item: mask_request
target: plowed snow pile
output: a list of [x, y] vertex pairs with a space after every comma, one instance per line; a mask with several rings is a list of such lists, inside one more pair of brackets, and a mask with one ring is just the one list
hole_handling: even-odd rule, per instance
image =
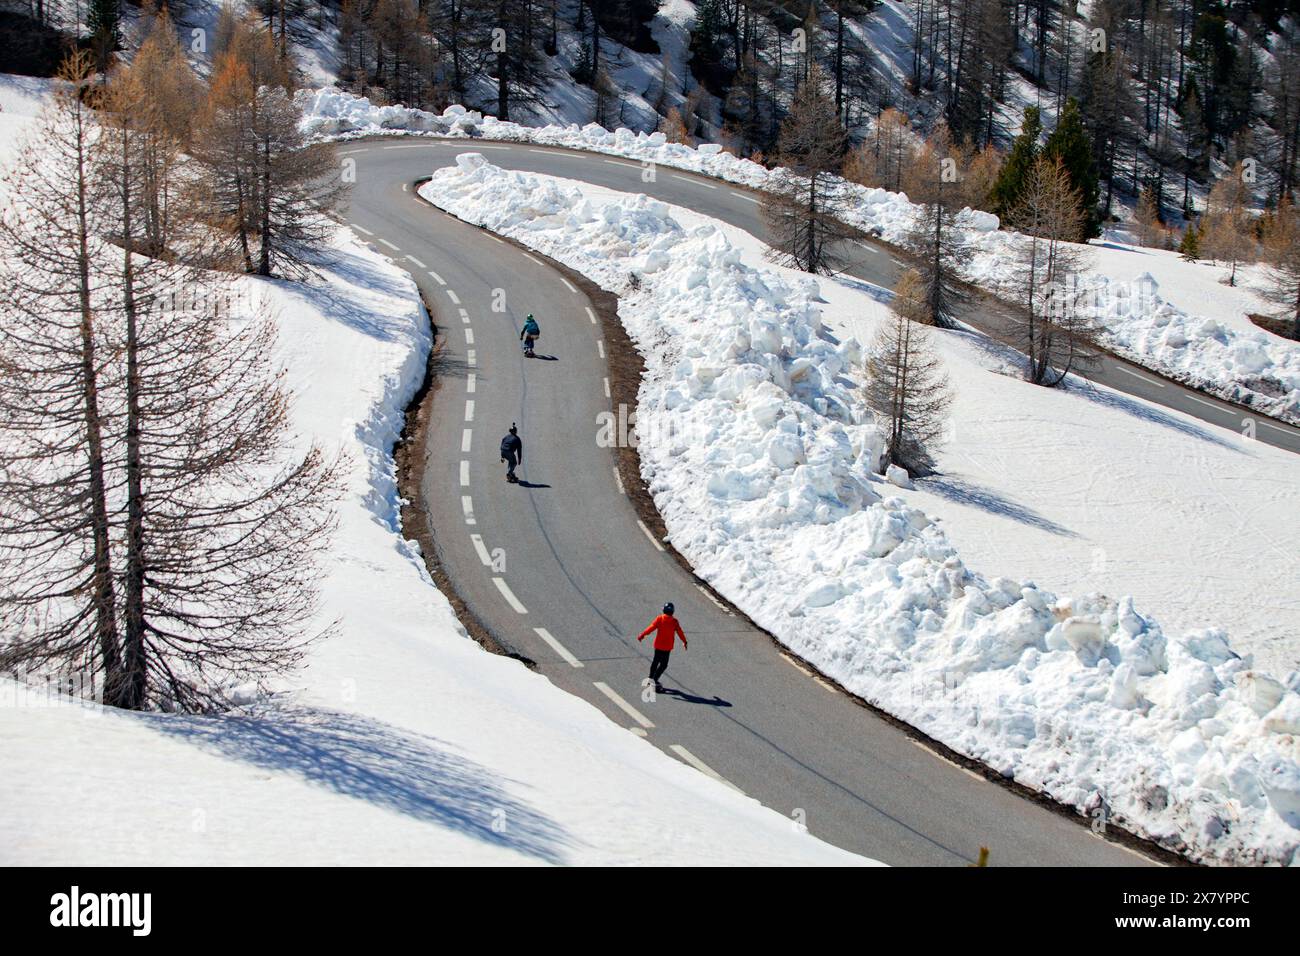
[[878, 492], [880, 450], [871, 416], [847, 381], [864, 379], [858, 342], [833, 343], [821, 327], [816, 281], [793, 284], [773, 271], [747, 267], [727, 238], [710, 225], [684, 230], [661, 203], [639, 195], [599, 206], [551, 180], [500, 170], [471, 152], [421, 187], [429, 201], [565, 262], [621, 296], [620, 316], [648, 365], [636, 412], [642, 467], [674, 543], [701, 575], [793, 650], [848, 687], [945, 743], [1094, 817], [1111, 819], [1199, 859], [1238, 863], [1296, 862], [1300, 820], [1300, 674], [1282, 682], [1255, 671], [1218, 630], [1169, 635], [1125, 598], [1058, 596], [1024, 582], [973, 573], [926, 515]]

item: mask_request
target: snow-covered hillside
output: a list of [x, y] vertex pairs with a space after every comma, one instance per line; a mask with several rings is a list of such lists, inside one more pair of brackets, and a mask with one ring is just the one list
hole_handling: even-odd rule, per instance
[[[824, 325], [818, 282], [745, 264], [743, 251], [713, 225], [680, 224], [665, 205], [641, 196], [586, 196], [573, 184], [499, 170], [471, 152], [422, 187], [425, 197], [464, 218], [510, 235], [578, 269], [622, 296], [620, 314], [648, 364], [637, 407], [642, 468], [676, 546], [704, 578], [801, 655], [844, 684], [955, 748], [1088, 813], [1106, 815], [1196, 857], [1224, 862], [1291, 862], [1300, 843], [1300, 673], [1281, 681], [1253, 668], [1216, 628], [1163, 629], [1148, 607], [1127, 597], [1087, 593], [1071, 598], [1033, 581], [971, 571], [936, 520], [869, 476], [879, 461], [879, 441], [854, 384], [862, 379], [859, 345]], [[1086, 398], [1064, 392], [1049, 401], [1073, 404], [1074, 421], [1056, 422], [1057, 406], [1042, 409], [1047, 442], [1070, 431], [1100, 430], [1141, 409], [1093, 408]], [[997, 377], [958, 335], [951, 348], [966, 351], [961, 384], [994, 401], [1025, 385]], [[866, 332], [879, 315], [878, 291], [847, 288], [829, 296], [826, 310], [844, 327], [860, 314]], [[1012, 448], [1004, 486], [1045, 451]], [[1153, 422], [1134, 440], [1178, 443]], [[1025, 393], [1014, 407], [1020, 416], [1034, 399]], [[1191, 431], [1183, 448], [1204, 440]], [[1102, 481], [1103, 496], [1121, 488]], [[1175, 419], [1174, 430], [1197, 427]]]
[[[347, 466], [337, 534], [327, 554], [319, 624], [337, 623], [335, 636], [311, 646], [304, 669], [271, 699], [249, 699], [239, 711], [210, 717], [128, 713], [81, 705], [0, 678], [0, 862], [7, 864], [368, 864], [494, 863], [853, 864], [865, 862], [794, 829], [789, 820], [677, 761], [512, 660], [487, 653], [468, 638], [401, 531], [392, 448], [402, 427], [403, 411], [422, 379], [431, 334], [414, 283], [397, 265], [341, 228], [323, 257], [321, 281], [308, 285], [240, 278], [246, 302], [268, 299], [279, 321], [279, 354], [293, 398], [292, 421], [297, 440], [343, 451]], [[0, 126], [6, 151], [19, 142], [48, 85], [2, 77]]]

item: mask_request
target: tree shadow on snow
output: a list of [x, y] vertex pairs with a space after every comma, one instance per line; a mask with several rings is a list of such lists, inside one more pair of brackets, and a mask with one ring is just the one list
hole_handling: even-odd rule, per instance
[[184, 739], [219, 755], [271, 770], [289, 773], [326, 790], [405, 815], [420, 822], [456, 831], [487, 843], [514, 850], [551, 863], [564, 863], [562, 849], [573, 842], [561, 825], [509, 793], [502, 778], [434, 738], [404, 731], [382, 722], [347, 713], [313, 710], [288, 713], [279, 710], [264, 716], [166, 717], [152, 724], [163, 733]]
[[855, 291], [865, 294], [878, 301], [887, 304], [892, 303], [895, 297], [894, 291], [863, 279], [857, 278], [846, 273], [840, 273], [834, 277], [837, 282]]
[[1079, 537], [1076, 533], [1056, 523], [1027, 507], [1011, 500], [992, 490], [958, 478], [943, 476], [932, 476], [916, 479], [917, 485], [955, 503], [978, 508], [992, 514], [1009, 518], [1018, 522], [1059, 536], [1071, 538]]
[[[393, 341], [409, 336], [411, 317], [405, 310], [389, 316], [376, 303], [372, 293], [395, 294], [398, 290], [392, 289], [392, 275], [381, 270], [378, 264], [358, 254], [333, 246], [297, 251], [310, 269], [322, 274], [302, 281], [291, 281], [281, 278], [270, 279], [282, 292], [305, 301], [325, 316], [380, 341]], [[327, 282], [321, 277], [325, 274], [333, 275], [338, 281]]]
[[[1226, 440], [1210, 429], [1218, 426], [1203, 426], [1165, 411], [1158, 406], [1125, 395], [1116, 391], [1097, 387], [1086, 381], [1073, 378], [1065, 382], [1065, 388], [1070, 392], [1098, 405], [1124, 412], [1136, 418], [1171, 429], [1189, 437], [1195, 438], [1225, 449], [1245, 454], [1245, 450], [1241, 444]], [[1242, 412], [1244, 418], [1250, 413]]]

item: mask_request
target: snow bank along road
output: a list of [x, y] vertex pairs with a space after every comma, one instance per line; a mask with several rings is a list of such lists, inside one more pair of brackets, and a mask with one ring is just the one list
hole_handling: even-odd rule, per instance
[[[409, 269], [427, 297], [446, 342], [428, 438], [423, 491], [441, 562], [458, 593], [477, 617], [559, 686], [590, 701], [614, 720], [700, 770], [783, 812], [820, 838], [891, 864], [962, 864], [975, 860], [981, 846], [990, 846], [993, 864], [1134, 865], [1144, 858], [1091, 832], [1087, 827], [943, 760], [902, 731], [798, 666], [761, 633], [714, 602], [640, 523], [614, 469], [614, 450], [597, 444], [597, 416], [611, 407], [601, 327], [580, 290], [539, 258], [432, 208], [414, 195], [414, 181], [453, 161], [466, 143], [346, 143], [341, 151], [357, 162], [357, 181], [346, 218], [366, 238]], [[607, 158], [527, 147], [475, 143], [496, 162], [623, 188], [637, 188], [636, 168]], [[640, 697], [651, 649], [634, 638], [667, 600], [673, 601], [692, 645], [676, 651], [664, 683], [670, 692], [648, 701]], [[661, 170], [656, 195], [716, 216], [752, 199], [699, 177]], [[525, 444], [524, 485], [508, 485], [498, 460], [498, 443], [511, 422], [518, 422]], [[536, 361], [522, 357], [517, 335], [527, 312], [536, 314], [544, 331]], [[503, 295], [506, 312], [492, 310]]]

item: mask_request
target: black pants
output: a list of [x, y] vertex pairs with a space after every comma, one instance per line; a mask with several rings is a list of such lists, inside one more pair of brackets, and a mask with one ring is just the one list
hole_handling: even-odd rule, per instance
[[507, 466], [507, 475], [512, 477], [515, 476], [515, 470], [517, 466], [517, 462], [514, 455], [507, 455], [505, 459]]
[[650, 679], [657, 684], [660, 678], [666, 669], [669, 663], [670, 651], [655, 649], [650, 669]]

